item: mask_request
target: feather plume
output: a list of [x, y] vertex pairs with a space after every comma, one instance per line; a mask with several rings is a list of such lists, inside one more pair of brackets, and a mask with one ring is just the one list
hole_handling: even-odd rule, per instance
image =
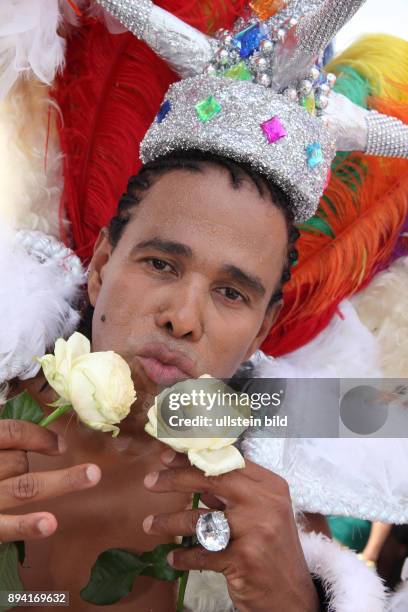
[[59, 336], [68, 336], [75, 328], [79, 320], [79, 315], [75, 308], [75, 304], [80, 296], [80, 288], [84, 278], [79, 275], [68, 282], [65, 269], [55, 259], [40, 263], [36, 258], [29, 255], [16, 239], [16, 234], [6, 224], [0, 224], [0, 274], [2, 281], [0, 289], [0, 319], [1, 323], [0, 340], [0, 384], [17, 376], [28, 378], [34, 376], [39, 369], [39, 364], [35, 360], [35, 356], [43, 356]]
[[386, 270], [377, 275], [370, 284], [353, 299], [353, 304], [361, 320], [376, 338], [381, 350], [381, 367], [385, 377], [408, 379], [408, 356], [406, 348], [408, 340], [408, 256], [397, 260]]
[[[98, 233], [114, 214], [119, 197], [126, 187], [129, 177], [139, 169], [139, 144], [159, 108], [168, 86], [178, 78], [145, 44], [128, 33], [111, 35], [101, 23], [88, 18], [80, 30], [74, 30], [68, 43], [66, 65], [63, 75], [57, 80], [54, 96], [62, 111], [63, 119], [59, 127], [60, 137], [65, 163], [65, 186], [62, 205], [72, 225], [72, 241], [77, 253], [85, 260], [89, 259]], [[170, 0], [158, 4], [202, 30], [211, 30], [231, 24], [244, 4], [243, 0], [215, 0], [208, 2]]]
[[[58, 111], [49, 98], [49, 88], [33, 79], [17, 81], [6, 100], [0, 101], [0, 218], [16, 229], [36, 229], [59, 237], [59, 206], [62, 190], [62, 179], [61, 156], [55, 125], [55, 117]], [[29, 117], [30, 121], [21, 121], [21, 117]]]
[[[388, 264], [408, 213], [408, 160], [369, 157], [361, 153], [338, 154], [334, 162], [331, 180], [315, 217], [300, 226], [301, 236], [298, 244], [299, 260], [293, 271], [292, 279], [285, 288], [285, 306], [262, 348], [267, 354], [282, 355], [302, 346], [314, 338], [329, 322], [341, 300], [354, 294], [368, 284], [375, 274]], [[408, 61], [400, 62], [398, 70], [394, 65], [402, 55], [408, 56], [408, 43], [389, 36], [384, 47], [384, 37], [369, 36], [338, 58], [327, 68], [339, 75], [337, 90], [346, 94], [356, 102], [397, 117], [408, 123], [408, 89]], [[402, 82], [400, 86], [388, 80], [385, 75], [398, 76]], [[387, 48], [378, 69], [379, 54]], [[395, 42], [397, 51], [394, 58], [392, 47]]]
[[58, 32], [58, 28], [62, 20], [58, 0], [3, 0], [0, 4], [0, 99], [4, 99], [14, 84], [21, 75], [32, 77], [34, 74], [42, 83], [51, 84], [57, 71], [62, 67], [64, 62], [65, 42]]

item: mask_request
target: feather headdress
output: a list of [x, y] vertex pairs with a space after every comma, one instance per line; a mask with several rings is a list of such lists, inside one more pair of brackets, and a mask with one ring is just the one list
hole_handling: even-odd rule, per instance
[[[264, 346], [265, 351], [276, 356], [291, 352], [313, 339], [329, 322], [341, 300], [356, 293], [368, 283], [378, 271], [384, 268], [390, 260], [408, 213], [408, 161], [403, 159], [378, 158], [358, 153], [338, 155], [333, 164], [331, 179], [316, 215], [306, 223], [300, 226], [301, 236], [298, 243], [299, 257], [297, 265], [293, 269], [292, 279], [285, 288], [285, 306]], [[336, 88], [361, 106], [368, 106], [408, 122], [408, 43], [391, 36], [367, 36], [336, 58], [328, 68], [338, 74]]]

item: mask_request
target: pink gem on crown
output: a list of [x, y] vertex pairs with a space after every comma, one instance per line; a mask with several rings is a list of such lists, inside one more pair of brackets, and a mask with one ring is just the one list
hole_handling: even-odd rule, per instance
[[268, 140], [270, 144], [274, 143], [288, 135], [279, 118], [280, 117], [275, 116], [261, 124], [260, 128], [261, 127]]

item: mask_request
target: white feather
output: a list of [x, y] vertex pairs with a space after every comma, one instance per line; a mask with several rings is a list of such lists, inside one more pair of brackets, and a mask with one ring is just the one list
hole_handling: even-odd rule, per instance
[[42, 263], [30, 256], [16, 243], [15, 234], [3, 225], [0, 232], [0, 384], [14, 377], [29, 378], [35, 375], [40, 368], [34, 357], [44, 355], [54, 344], [56, 338], [72, 334], [79, 321], [79, 316], [74, 307], [79, 295], [79, 290], [82, 279], [78, 276], [68, 278], [65, 269], [54, 260]]
[[[252, 437], [248, 434], [242, 446], [246, 456], [279, 474], [288, 481], [294, 505], [302, 511], [349, 516], [398, 523], [408, 522], [408, 444], [405, 438], [356, 438], [327, 439], [323, 438], [289, 438], [285, 439]], [[282, 358], [274, 359], [258, 356], [255, 362], [255, 375], [260, 377], [298, 379], [289, 382], [285, 398], [285, 406], [295, 421], [301, 419], [309, 421], [307, 387], [301, 380], [309, 377], [368, 378], [381, 376], [379, 342], [359, 319], [351, 303], [345, 301], [339, 306], [344, 318], [335, 317], [326, 329], [314, 340], [304, 347]], [[406, 431], [408, 416], [406, 410], [395, 414], [402, 424], [398, 431]], [[326, 417], [327, 408], [324, 404], [318, 406], [322, 419]]]
[[64, 65], [65, 41], [57, 32], [62, 20], [58, 0], [2, 0], [0, 4], [0, 99], [4, 99], [14, 84], [21, 75], [29, 77], [35, 76], [44, 83], [51, 84], [57, 72]]
[[408, 608], [408, 582], [403, 582], [399, 587], [395, 593], [391, 596], [390, 600], [390, 604], [388, 612], [407, 612]]
[[356, 309], [361, 320], [377, 339], [381, 353], [381, 366], [385, 376], [393, 378], [408, 378], [408, 257], [402, 257], [397, 260], [386, 270], [378, 274], [371, 282], [368, 287], [354, 297], [353, 304]]

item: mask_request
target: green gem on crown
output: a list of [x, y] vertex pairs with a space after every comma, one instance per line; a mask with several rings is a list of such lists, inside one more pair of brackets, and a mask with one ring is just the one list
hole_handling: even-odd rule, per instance
[[221, 106], [212, 94], [211, 96], [200, 102], [195, 106], [196, 112], [200, 121], [205, 122], [211, 119], [222, 110]]
[[245, 62], [242, 61], [229, 69], [224, 71], [223, 76], [233, 78], [237, 80], [241, 80], [243, 81], [248, 80], [252, 80], [252, 76]]
[[300, 101], [301, 105], [308, 111], [308, 113], [312, 115], [316, 115], [316, 105], [314, 92], [312, 92], [307, 96], [303, 97]]

